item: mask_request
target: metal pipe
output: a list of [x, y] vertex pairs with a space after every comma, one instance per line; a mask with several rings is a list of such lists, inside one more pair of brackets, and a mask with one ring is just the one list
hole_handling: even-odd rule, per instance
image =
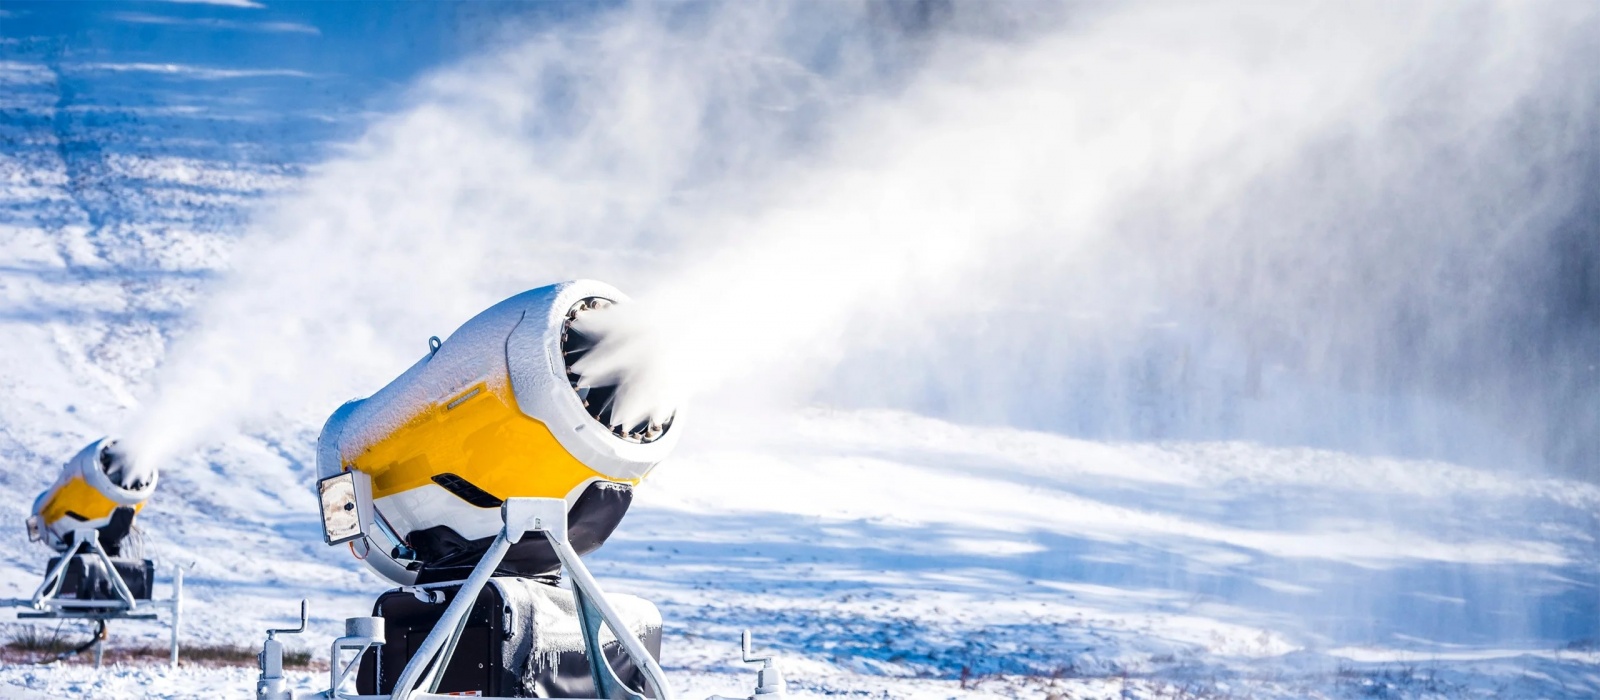
[[[125, 610], [129, 607], [123, 600], [80, 600], [72, 599], [66, 600], [47, 598], [41, 602], [40, 609], [48, 608], [60, 610], [99, 610], [104, 609]], [[29, 601], [21, 601], [25, 604], [29, 604]]]
[[179, 661], [179, 638], [182, 620], [182, 607], [184, 574], [182, 566], [174, 564], [174, 590], [172, 604], [172, 613], [170, 647], [170, 659], [169, 664], [172, 669], [176, 669]]

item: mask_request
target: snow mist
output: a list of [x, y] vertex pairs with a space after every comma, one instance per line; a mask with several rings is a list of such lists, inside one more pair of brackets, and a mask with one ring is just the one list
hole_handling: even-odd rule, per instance
[[[316, 421], [345, 398], [372, 391], [425, 351], [424, 342], [508, 294], [564, 278], [593, 277], [615, 283], [642, 303], [611, 337], [643, 340], [664, 397], [694, 390], [710, 408], [799, 401], [881, 406], [1100, 437], [1234, 437], [1463, 458], [1564, 460], [1592, 451], [1576, 409], [1593, 408], [1592, 325], [1518, 322], [1566, 290], [1548, 286], [1550, 265], [1597, 254], [1574, 229], [1595, 176], [1596, 9], [1580, 4], [1167, 4], [1118, 7], [915, 3], [638, 6], [555, 27], [510, 28], [503, 43], [414, 87], [411, 109], [388, 117], [262, 215], [235, 255], [234, 269], [199, 310], [128, 439], [157, 461], [273, 414]], [[593, 361], [641, 355], [622, 342]], [[640, 394], [637, 412], [662, 401]]]

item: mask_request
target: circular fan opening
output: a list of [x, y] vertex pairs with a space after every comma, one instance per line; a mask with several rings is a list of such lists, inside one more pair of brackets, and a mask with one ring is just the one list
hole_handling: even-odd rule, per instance
[[587, 355], [608, 338], [592, 329], [584, 329], [579, 321], [584, 315], [606, 309], [614, 305], [613, 301], [599, 297], [589, 297], [576, 302], [566, 314], [563, 323], [561, 339], [561, 349], [568, 381], [588, 413], [598, 422], [619, 438], [636, 443], [651, 443], [661, 438], [670, 428], [675, 417], [675, 411], [661, 419], [647, 417], [627, 425], [614, 414], [620, 394], [625, 393], [629, 379], [625, 371], [620, 379], [609, 379], [602, 383], [586, 382], [583, 374], [574, 368]]

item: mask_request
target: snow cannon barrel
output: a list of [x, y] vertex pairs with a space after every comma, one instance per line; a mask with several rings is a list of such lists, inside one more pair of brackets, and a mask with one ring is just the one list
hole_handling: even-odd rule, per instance
[[37, 497], [27, 524], [31, 541], [42, 541], [59, 552], [70, 548], [74, 531], [91, 529], [97, 531], [102, 546], [114, 557], [119, 553], [123, 542], [131, 530], [135, 517], [153, 493], [158, 479], [158, 471], [151, 466], [137, 464], [121, 447], [117, 440], [107, 437], [91, 443], [65, 464], [60, 475], [51, 487]]
[[[599, 340], [583, 329], [582, 316], [629, 300], [619, 290], [600, 282], [580, 279], [514, 295], [469, 320], [442, 343], [430, 338], [430, 352], [395, 380], [367, 398], [346, 403], [331, 416], [319, 437], [317, 455], [326, 542], [345, 543], [377, 572], [402, 585], [462, 579], [481, 558], [502, 525], [499, 507], [505, 499], [520, 497], [562, 498], [568, 503], [570, 544], [582, 555], [600, 547], [631, 505], [632, 489], [673, 449], [678, 437], [673, 410], [627, 425], [612, 415], [615, 400], [629, 380], [625, 371], [601, 387], [573, 367]], [[560, 562], [543, 536], [527, 536], [511, 547], [498, 573], [534, 577], [557, 573]]]

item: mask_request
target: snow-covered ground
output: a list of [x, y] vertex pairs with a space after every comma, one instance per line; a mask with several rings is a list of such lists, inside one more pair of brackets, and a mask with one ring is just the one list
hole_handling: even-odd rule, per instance
[[[701, 406], [682, 449], [641, 488], [634, 509], [590, 565], [604, 586], [657, 601], [666, 619], [663, 661], [682, 697], [747, 693], [754, 672], [736, 661], [740, 629], [783, 657], [792, 691], [801, 696], [1165, 698], [1600, 697], [1600, 486], [1439, 463], [1234, 442], [1106, 443], [1006, 428], [957, 424], [896, 411], [718, 409]], [[297, 183], [315, 146], [283, 137], [294, 114], [188, 123], [192, 116], [163, 103], [75, 103], [105, 66], [23, 59], [0, 62], [0, 458], [0, 598], [31, 593], [48, 553], [27, 541], [21, 524], [34, 495], [53, 479], [61, 461], [137, 409], [181, 324], [225, 259], [252, 205]], [[142, 518], [146, 549], [162, 566], [186, 568], [186, 642], [256, 644], [266, 627], [290, 624], [301, 599], [311, 600], [311, 632], [289, 641], [322, 658], [346, 616], [365, 614], [386, 585], [342, 549], [322, 546], [311, 491], [313, 446], [322, 415], [291, 416], [165, 466], [158, 494]], [[243, 697], [253, 689], [252, 669], [55, 666], [0, 667], [0, 697]], [[121, 72], [157, 80], [235, 81], [270, 95], [304, 75], [140, 69]], [[167, 632], [160, 624], [118, 624], [113, 645], [159, 644]], [[295, 682], [312, 689], [323, 676], [300, 672]], [[4, 621], [0, 635], [13, 637], [27, 623]]]
[[[1006, 429], [965, 427], [900, 413], [816, 411], [789, 416], [781, 428], [706, 417], [726, 433], [701, 436], [654, 477], [617, 535], [591, 562], [605, 586], [655, 599], [668, 621], [664, 662], [687, 697], [736, 691], [751, 678], [733, 657], [740, 628], [785, 656], [792, 688], [801, 693], [902, 697], [1420, 697], [1591, 697], [1600, 690], [1600, 653], [1590, 636], [1596, 613], [1593, 529], [1600, 488], [1566, 481], [1525, 482], [1453, 466], [1238, 444], [1103, 444]], [[315, 537], [310, 499], [291, 460], [266, 450], [263, 443], [213, 455], [211, 467], [236, 482], [234, 494], [278, 493], [282, 500], [211, 502], [191, 494], [217, 476], [180, 469], [149, 514], [150, 547], [167, 560], [193, 561], [188, 639], [249, 643], [271, 624], [289, 621], [301, 596], [313, 599], [313, 633], [293, 642], [321, 650], [346, 615], [359, 615], [382, 586], [342, 550], [323, 548]], [[93, 673], [79, 666], [0, 670], [3, 682], [49, 693], [161, 696], [248, 690], [249, 673], [229, 670], [138, 668]], [[18, 565], [5, 580], [15, 592], [33, 584], [33, 571]], [[163, 633], [152, 626], [118, 631], [120, 641]], [[14, 562], [43, 557], [17, 544]]]

